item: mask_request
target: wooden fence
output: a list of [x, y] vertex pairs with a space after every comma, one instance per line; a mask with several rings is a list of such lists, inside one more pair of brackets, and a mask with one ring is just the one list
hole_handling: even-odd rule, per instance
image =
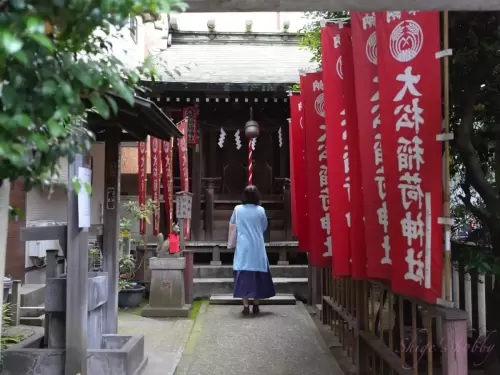
[[466, 375], [468, 370], [467, 314], [463, 311], [455, 308], [428, 304], [421, 301], [393, 293], [389, 285], [382, 282], [353, 280], [349, 278], [333, 279], [330, 267], [321, 269], [322, 323], [329, 326], [341, 344], [343, 354], [349, 357], [353, 364], [357, 366], [359, 374], [391, 374], [410, 375], [427, 374]]

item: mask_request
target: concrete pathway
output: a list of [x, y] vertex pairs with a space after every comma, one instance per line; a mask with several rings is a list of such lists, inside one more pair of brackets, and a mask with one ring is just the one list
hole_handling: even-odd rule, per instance
[[136, 313], [130, 312], [119, 312], [119, 334], [143, 334], [145, 337], [145, 353], [148, 357], [148, 363], [141, 375], [173, 375], [182, 355], [185, 346], [188, 340], [194, 321], [187, 319], [152, 319], [142, 317]]
[[342, 371], [330, 353], [307, 310], [302, 303], [292, 306], [261, 306], [261, 316], [241, 317], [241, 306], [217, 306], [204, 303], [201, 308], [175, 375], [255, 375], [259, 374], [278, 375], [343, 375]]

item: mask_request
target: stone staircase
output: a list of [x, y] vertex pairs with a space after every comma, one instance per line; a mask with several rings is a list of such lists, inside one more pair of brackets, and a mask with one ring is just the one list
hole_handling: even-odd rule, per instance
[[45, 320], [45, 310], [44, 306], [45, 302], [45, 284], [25, 284], [20, 287], [20, 324], [25, 325], [43, 327]]
[[[234, 280], [232, 266], [230, 265], [213, 266], [207, 265], [195, 265], [194, 270], [194, 299], [212, 298], [214, 303], [220, 302], [229, 303], [236, 303], [228, 296], [232, 296]], [[308, 289], [307, 265], [271, 265], [270, 268], [278, 297], [274, 300], [277, 304], [279, 300], [290, 302], [291, 296], [300, 300], [307, 300]]]

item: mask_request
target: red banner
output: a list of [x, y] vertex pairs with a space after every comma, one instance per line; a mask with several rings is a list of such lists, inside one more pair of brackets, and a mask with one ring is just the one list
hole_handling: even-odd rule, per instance
[[[146, 203], [147, 189], [147, 162], [146, 164], [147, 156], [147, 142], [138, 142], [138, 203], [140, 207]], [[139, 225], [140, 223], [140, 235], [146, 235], [146, 223], [145, 219], [141, 219]]]
[[173, 219], [173, 209], [170, 204], [171, 185], [172, 176], [171, 159], [171, 145], [170, 141], [165, 141], [165, 139], [162, 143], [161, 152], [162, 174], [163, 191], [163, 195], [166, 217], [166, 224], [167, 232], [170, 232]]
[[331, 265], [332, 248], [330, 228], [328, 173], [326, 147], [326, 127], [325, 122], [323, 82], [322, 74], [319, 72], [302, 75], [300, 80], [305, 130], [305, 151], [307, 168], [304, 174], [304, 179], [307, 186], [306, 194], [308, 198], [307, 206], [308, 212], [308, 218], [307, 222], [309, 226], [308, 243], [310, 254], [309, 258], [312, 266], [327, 266]]
[[304, 152], [304, 148], [305, 144], [302, 114], [302, 101], [300, 95], [294, 95], [290, 97], [290, 107], [291, 117], [289, 134], [290, 148], [290, 162], [291, 166], [290, 171], [291, 178], [292, 208], [292, 230], [294, 234], [299, 240], [299, 249], [303, 251], [307, 251], [307, 246], [305, 246], [305, 237], [307, 233], [306, 203], [304, 173], [305, 169]]
[[[300, 121], [297, 118], [293, 119], [293, 115], [289, 120], [289, 148], [290, 170], [290, 187], [291, 209], [291, 228], [293, 236], [297, 236], [297, 220], [298, 222], [297, 213], [297, 202], [295, 182], [294, 159], [293, 131], [293, 121]], [[292, 99], [291, 100], [291, 106], [293, 106]]]
[[[183, 137], [178, 139], [178, 151], [179, 157], [180, 169], [181, 191], [189, 191], [189, 177], [188, 162], [187, 135], [188, 137], [186, 119], [185, 119], [178, 124], [178, 128], [184, 135]], [[185, 232], [185, 238], [188, 239], [190, 238], [190, 221], [186, 219]]]
[[153, 215], [152, 221], [153, 229], [153, 235], [158, 235], [160, 222], [159, 216], [160, 204], [160, 167], [161, 159], [160, 140], [154, 137], [150, 137], [151, 159], [151, 174], [152, 178], [151, 193], [152, 198], [155, 202], [155, 209]]
[[425, 299], [433, 304], [442, 294], [442, 269], [443, 247], [442, 229], [438, 223], [442, 210], [442, 146], [435, 137], [442, 132], [441, 83], [440, 60], [435, 57], [440, 48], [440, 25], [438, 12], [414, 12], [381, 12], [376, 14], [376, 25], [379, 66], [381, 123], [386, 184], [388, 200], [389, 230], [392, 253], [392, 287], [394, 292]]
[[359, 135], [359, 146], [361, 164], [365, 225], [367, 277], [391, 280], [391, 265], [387, 207], [382, 146], [378, 76], [375, 13], [371, 12], [351, 12], [352, 38], [353, 56], [354, 54], [355, 85]]
[[335, 199], [330, 207], [331, 222], [335, 223], [332, 227], [332, 246], [334, 250], [332, 256], [333, 277], [342, 277], [351, 275], [350, 226], [350, 209], [349, 196], [351, 176], [349, 166], [347, 134], [347, 124], [345, 107], [341, 90], [342, 86], [342, 66], [339, 25], [327, 24], [321, 31], [323, 76], [325, 84], [325, 102], [327, 133], [328, 164], [329, 176], [328, 184], [330, 193]]

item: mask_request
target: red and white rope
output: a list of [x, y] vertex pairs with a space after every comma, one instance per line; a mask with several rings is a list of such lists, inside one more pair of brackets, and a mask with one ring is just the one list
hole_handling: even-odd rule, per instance
[[248, 144], [248, 185], [252, 185], [253, 183], [252, 184], [253, 178], [252, 180], [253, 158], [252, 159], [253, 146], [252, 139], [249, 139]]

